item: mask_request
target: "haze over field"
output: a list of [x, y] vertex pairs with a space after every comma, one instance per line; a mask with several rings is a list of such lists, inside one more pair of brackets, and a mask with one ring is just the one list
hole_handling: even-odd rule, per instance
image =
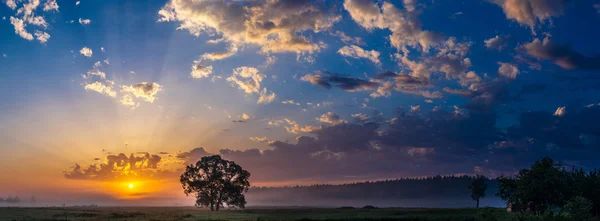
[[[599, 168], [600, 122], [600, 30], [590, 24], [600, 24], [600, 3], [593, 0], [481, 0], [459, 1], [401, 0], [293, 0], [224, 1], [184, 0], [129, 1], [0, 0], [0, 198], [20, 196], [21, 205], [144, 205], [189, 206], [195, 201], [184, 196], [179, 178], [186, 166], [215, 153], [240, 165], [251, 174], [247, 205], [306, 205], [331, 206], [374, 204], [385, 206], [464, 207], [472, 202], [466, 185], [437, 195], [404, 196], [402, 190], [426, 193], [432, 189], [390, 185], [388, 193], [400, 188], [398, 195], [352, 195], [365, 190], [339, 186], [269, 189], [256, 187], [337, 184], [449, 175], [457, 176], [481, 174], [491, 178], [514, 173], [546, 155], [568, 167]], [[482, 205], [503, 206], [491, 188]], [[284, 202], [276, 198], [285, 193], [295, 200]], [[320, 193], [308, 196], [303, 191]]]

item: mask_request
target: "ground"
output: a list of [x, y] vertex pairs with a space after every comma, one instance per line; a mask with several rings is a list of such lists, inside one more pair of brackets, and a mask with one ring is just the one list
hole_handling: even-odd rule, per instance
[[510, 220], [510, 214], [503, 209], [462, 209], [384, 208], [370, 209], [348, 208], [251, 208], [240, 210], [224, 210], [216, 212], [190, 207], [64, 207], [48, 207], [44, 208], [0, 208], [0, 220], [110, 220], [189, 220], [308, 220], [391, 220], [414, 221], [467, 221], [490, 220], [484, 217], [493, 216], [495, 221]]

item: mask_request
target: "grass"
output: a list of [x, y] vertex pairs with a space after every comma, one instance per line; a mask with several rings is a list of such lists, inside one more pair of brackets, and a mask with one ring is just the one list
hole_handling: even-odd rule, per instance
[[[252, 208], [241, 210], [225, 210], [216, 212], [190, 207], [107, 207], [85, 208], [72, 207], [60, 208], [47, 207], [49, 208], [0, 208], [0, 220], [109, 220], [143, 220], [147, 221], [170, 220], [250, 220], [254, 221], [259, 220], [263, 221], [278, 220], [327, 220], [331, 221], [352, 220], [380, 220], [423, 221], [477, 221], [482, 220], [480, 215], [484, 209], [436, 209], [414, 208], [379, 208], [375, 209], [347, 208], [330, 209], [324, 208]], [[503, 209], [485, 209], [488, 214], [492, 214], [496, 221], [510, 221], [510, 214]]]

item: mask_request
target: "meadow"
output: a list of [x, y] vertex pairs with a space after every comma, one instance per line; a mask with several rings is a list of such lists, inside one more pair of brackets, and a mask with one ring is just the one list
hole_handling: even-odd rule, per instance
[[415, 208], [379, 208], [373, 209], [351, 208], [303, 208], [297, 207], [275, 208], [262, 208], [258, 207], [241, 210], [224, 210], [216, 212], [192, 207], [87, 207], [69, 207], [23, 208], [14, 207], [10, 208], [0, 208], [0, 220], [73, 220], [138, 220], [142, 221], [175, 220], [290, 220], [388, 220], [415, 221], [446, 221], [511, 220], [511, 214], [502, 209], [493, 208], [473, 209], [437, 209]]

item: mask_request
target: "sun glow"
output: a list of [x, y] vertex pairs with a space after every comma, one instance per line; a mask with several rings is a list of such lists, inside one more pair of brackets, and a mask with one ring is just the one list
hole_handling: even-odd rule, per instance
[[128, 186], [131, 190], [134, 186], [131, 182]]

